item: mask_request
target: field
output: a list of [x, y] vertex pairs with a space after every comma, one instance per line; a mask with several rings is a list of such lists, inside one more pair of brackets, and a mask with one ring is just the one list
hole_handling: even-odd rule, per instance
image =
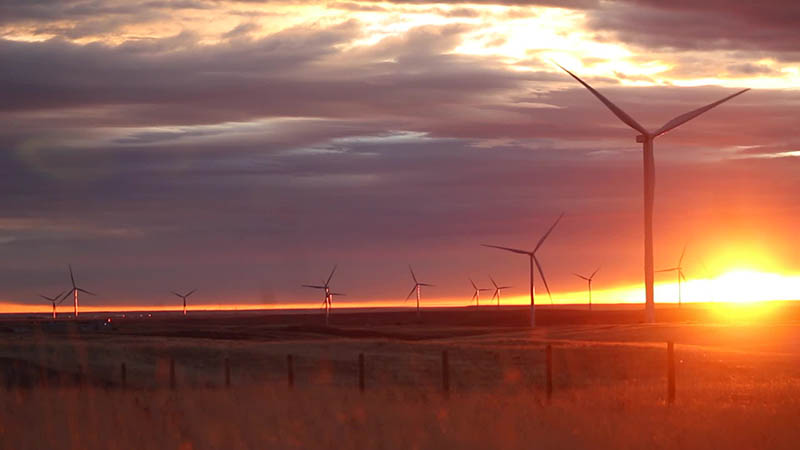
[[[800, 434], [800, 330], [796, 305], [783, 305], [766, 321], [753, 322], [754, 314], [741, 314], [736, 321], [712, 321], [707, 308], [660, 309], [660, 325], [641, 325], [639, 311], [603, 311], [541, 310], [541, 328], [525, 329], [525, 309], [425, 311], [420, 321], [408, 312], [338, 313], [328, 328], [322, 325], [317, 315], [202, 314], [186, 319], [170, 314], [112, 320], [113, 327], [99, 326], [102, 316], [75, 323], [12, 318], [0, 322], [0, 371], [7, 387], [0, 395], [0, 448], [138, 448], [212, 449], [230, 448], [795, 448]], [[675, 405], [666, 405], [666, 340], [675, 342], [677, 395]], [[553, 347], [553, 399], [545, 395], [545, 345]], [[449, 399], [442, 394], [442, 350], [448, 351], [450, 388]], [[365, 392], [359, 393], [357, 355], [365, 357]], [[293, 355], [294, 388], [288, 389], [287, 355]], [[225, 387], [224, 359], [230, 363], [230, 388]], [[174, 389], [170, 388], [170, 361], [174, 361]], [[125, 389], [122, 385], [121, 364], [126, 366]]]

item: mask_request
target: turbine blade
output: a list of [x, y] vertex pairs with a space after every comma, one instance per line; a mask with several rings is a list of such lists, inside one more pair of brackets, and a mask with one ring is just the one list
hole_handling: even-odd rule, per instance
[[477, 290], [481, 291], [490, 291], [493, 289], [487, 288], [481, 288]]
[[188, 297], [194, 293], [195, 291], [196, 293], [196, 289], [194, 289], [192, 290], [186, 294], [184, 295], [187, 297]]
[[346, 296], [346, 294], [344, 293], [338, 293], [334, 292], [329, 294], [332, 296]]
[[751, 89], [747, 88], [740, 91], [715, 102], [676, 117], [671, 120], [652, 134], [654, 138], [663, 134], [689, 121], [715, 107], [733, 98], [746, 92]]
[[[325, 286], [313, 285], [304, 285], [306, 284], [300, 286], [305, 287], [319, 289], [325, 289]], [[176, 295], [178, 295], [177, 293]]]
[[577, 273], [572, 273], [577, 277], [578, 277], [587, 281], [589, 281], [589, 278], [586, 277]]
[[686, 281], [686, 278], [683, 272], [681, 271], [679, 271], [679, 276], [684, 280], [682, 281]]
[[97, 294], [91, 292], [83, 289], [81, 288], [76, 288], [77, 291], [85, 293], [91, 295], [96, 296]]
[[593, 272], [592, 273], [589, 278], [591, 280], [599, 270], [601, 268], [599, 267]]
[[77, 286], [76, 285], [73, 273], [71, 266], [72, 265], [68, 265], [71, 281], [73, 288]]
[[540, 247], [553, 230], [559, 222], [564, 215], [564, 213], [562, 212], [548, 230], [542, 237], [537, 244], [532, 253], [535, 253]]
[[682, 263], [682, 261], [684, 257], [686, 250], [687, 244], [685, 244], [682, 251], [681, 255], [679, 259], [678, 267], [681, 267]]
[[422, 283], [418, 283], [421, 286], [434, 287], [436, 286], [432, 284]]
[[498, 287], [499, 290], [506, 289], [513, 287], [514, 286], [502, 286]]
[[655, 272], [661, 273], [662, 272], [669, 272], [674, 271], [679, 269], [677, 268], [670, 268], [666, 269], [656, 270]]
[[473, 287], [477, 290], [478, 290], [478, 288], [474, 282], [471, 278], [470, 276], [469, 280]]
[[648, 135], [647, 130], [629, 115], [581, 79], [565, 68], [557, 63], [553, 62], [559, 67], [584, 86], [623, 122], [632, 128], [638, 131], [644, 135]]
[[334, 266], [326, 282], [325, 281], [325, 286], [328, 286], [337, 268], [337, 265], [334, 265]]
[[508, 251], [520, 254], [529, 255], [533, 252], [517, 249], [499, 246], [486, 244], [481, 244], [482, 246], [499, 249]]
[[534, 256], [534, 261], [539, 273], [546, 288], [549, 297], [552, 305], [552, 298], [550, 290], [541, 266], [538, 260]]
[[478, 295], [478, 292], [476, 291], [471, 298], [471, 300], [475, 300]]
[[410, 272], [415, 283], [418, 283], [414, 272], [413, 269], [409, 263], [409, 266]]
[[416, 283], [405, 299], [405, 301], [406, 301], [411, 298], [411, 297], [415, 292], [417, 288], [417, 287]]
[[39, 295], [39, 296], [47, 301], [52, 302], [56, 300], [44, 295], [40, 294]]
[[491, 300], [495, 300], [495, 299], [499, 294], [499, 289], [496, 289], [492, 296]]
[[492, 283], [495, 287], [496, 288], [497, 288], [497, 284], [494, 279], [493, 279], [491, 275], [489, 277]]

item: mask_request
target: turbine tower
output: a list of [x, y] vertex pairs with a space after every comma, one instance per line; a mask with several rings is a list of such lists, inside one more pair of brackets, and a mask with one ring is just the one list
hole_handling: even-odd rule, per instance
[[536, 327], [535, 314], [535, 300], [534, 271], [534, 264], [538, 270], [552, 303], [552, 298], [541, 266], [535, 255], [543, 243], [560, 221], [564, 214], [562, 213], [540, 239], [533, 250], [531, 251], [493, 245], [481, 244], [486, 247], [490, 247], [528, 256], [530, 265], [530, 321], [531, 327]]
[[681, 307], [682, 301], [681, 284], [681, 280], [686, 281], [684, 274], [682, 265], [682, 261], [684, 257], [686, 249], [686, 245], [684, 245], [683, 249], [678, 262], [677, 266], [671, 268], [659, 270], [655, 272], [670, 272], [675, 271], [677, 272], [678, 286], [678, 306]]
[[170, 292], [183, 300], [183, 315], [186, 316], [187, 314], [187, 298], [195, 292], [196, 292], [196, 289], [194, 289], [185, 294], [181, 294], [174, 291]]
[[469, 278], [470, 282], [475, 290], [471, 300], [476, 300], [476, 306], [480, 306], [479, 304], [480, 292], [485, 291], [489, 291], [492, 289], [486, 288], [479, 288], [471, 278]]
[[71, 282], [72, 288], [66, 292], [65, 296], [71, 293], [73, 294], [74, 304], [74, 315], [77, 319], [79, 312], [79, 302], [78, 293], [81, 292], [94, 296], [97, 295], [96, 294], [81, 288], [77, 286], [72, 269], [71, 270], [71, 265], [68, 265]]
[[416, 290], [416, 311], [418, 318], [420, 315], [420, 296], [421, 290], [419, 289], [423, 286], [434, 287], [432, 284], [420, 283], [417, 279], [413, 270], [411, 266], [409, 265], [411, 275], [414, 282], [414, 286], [407, 296], [405, 300], [406, 301], [413, 295]]
[[618, 118], [627, 125], [640, 133], [636, 138], [636, 142], [643, 144], [644, 190], [644, 267], [646, 300], [645, 309], [645, 318], [647, 323], [655, 323], [654, 288], [653, 239], [653, 216], [655, 173], [653, 144], [656, 138], [721, 104], [749, 90], [744, 89], [715, 102], [673, 118], [660, 128], [650, 132], [642, 126], [629, 115], [585, 82], [571, 72], [555, 62], [555, 64], [590, 91], [597, 98]]
[[595, 275], [599, 270], [599, 267], [587, 277], [577, 273], [573, 273], [575, 276], [587, 281], [588, 282], [589, 302], [589, 309], [591, 312], [592, 308], [592, 281]]
[[334, 295], [338, 296], [342, 296], [346, 294], [333, 292], [330, 289], [330, 282], [337, 268], [335, 264], [329, 276], [326, 281], [324, 281], [322, 285], [301, 285], [304, 287], [312, 288], [316, 289], [320, 289], [324, 291], [323, 307], [325, 311], [325, 321], [326, 327], [329, 323], [329, 317], [332, 307], [332, 298]]
[[492, 300], [497, 299], [497, 307], [499, 308], [500, 304], [501, 292], [501, 290], [513, 287], [511, 286], [498, 286], [498, 285], [495, 281], [490, 275], [489, 277], [491, 281], [495, 288], [493, 293]]
[[69, 290], [60, 293], [54, 297], [50, 297], [40, 294], [38, 295], [52, 304], [53, 309], [52, 310], [52, 318], [56, 320], [56, 306], [64, 301], [67, 297]]

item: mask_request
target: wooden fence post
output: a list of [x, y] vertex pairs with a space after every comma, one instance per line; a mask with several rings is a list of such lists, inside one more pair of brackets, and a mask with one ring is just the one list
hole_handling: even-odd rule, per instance
[[122, 361], [120, 368], [121, 382], [121, 386], [124, 390], [127, 386], [127, 376], [126, 363]]
[[359, 390], [362, 394], [365, 390], [365, 369], [364, 354], [360, 353], [358, 357], [358, 382]]
[[443, 349], [441, 359], [442, 357], [442, 391], [445, 398], [449, 398], [450, 385], [449, 372], [449, 366], [448, 351]]
[[170, 367], [169, 371], [170, 385], [170, 389], [175, 389], [176, 387], [175, 366], [175, 363], [174, 358], [170, 358]]
[[229, 389], [231, 385], [230, 366], [229, 359], [227, 356], [224, 360], [225, 387]]
[[553, 388], [552, 379], [553, 372], [552, 361], [552, 348], [551, 344], [547, 344], [546, 349], [546, 395], [548, 402], [551, 400]]
[[287, 356], [287, 373], [288, 387], [289, 389], [293, 389], [294, 385], [294, 378], [293, 361], [293, 357], [290, 353]]
[[675, 372], [674, 349], [674, 345], [672, 341], [667, 342], [667, 355], [668, 359], [667, 370], [667, 401], [669, 405], [673, 404], [675, 400]]

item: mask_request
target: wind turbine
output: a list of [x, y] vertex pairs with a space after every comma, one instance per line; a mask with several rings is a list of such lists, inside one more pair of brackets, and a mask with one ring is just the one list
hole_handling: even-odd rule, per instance
[[196, 289], [194, 289], [185, 294], [181, 294], [174, 291], [170, 291], [175, 295], [183, 300], [183, 315], [186, 316], [187, 314], [187, 298], [195, 292], [196, 292]]
[[683, 272], [682, 261], [684, 257], [686, 249], [686, 245], [684, 245], [682, 252], [680, 256], [678, 264], [674, 267], [666, 269], [658, 270], [655, 272], [670, 272], [675, 271], [677, 272], [678, 286], [678, 301], [679, 299], [678, 305], [680, 308], [682, 303], [681, 284], [681, 280], [686, 281], [686, 279]]
[[592, 281], [595, 275], [599, 270], [599, 267], [587, 277], [577, 273], [573, 273], [575, 276], [585, 280], [588, 282], [589, 302], [589, 309], [591, 312], [592, 308]]
[[71, 266], [72, 265], [68, 265], [72, 287], [67, 292], [65, 296], [72, 292], [74, 300], [74, 315], [77, 319], [79, 312], [78, 310], [79, 306], [78, 292], [82, 292], [93, 296], [97, 295], [96, 294], [81, 288], [77, 286]]
[[331, 292], [329, 284], [337, 268], [335, 264], [329, 276], [326, 281], [324, 281], [323, 285], [301, 285], [304, 287], [319, 289], [323, 289], [324, 293], [323, 307], [325, 310], [325, 319], [326, 327], [329, 323], [329, 318], [330, 312], [332, 308], [332, 299], [333, 295], [340, 296], [346, 295], [342, 293]]
[[432, 284], [420, 283], [417, 279], [413, 270], [411, 266], [409, 265], [410, 272], [413, 280], [416, 284], [414, 286], [407, 296], [405, 300], [407, 301], [414, 293], [416, 290], [416, 311], [418, 317], [420, 314], [420, 290], [421, 286], [434, 287]]
[[644, 156], [644, 276], [645, 298], [645, 320], [650, 323], [656, 322], [656, 309], [653, 294], [653, 281], [655, 277], [653, 270], [653, 204], [655, 193], [656, 172], [655, 161], [653, 157], [653, 141], [663, 134], [682, 125], [709, 110], [751, 89], [744, 89], [715, 102], [680, 115], [671, 120], [655, 131], [648, 131], [628, 114], [574, 74], [557, 63], [554, 63], [587, 89], [622, 121], [627, 125], [640, 133], [636, 138], [636, 142], [641, 142]]
[[495, 281], [490, 275], [489, 277], [491, 281], [495, 288], [493, 293], [492, 300], [497, 299], [497, 307], [499, 308], [500, 304], [501, 292], [501, 290], [513, 287], [511, 286], [498, 286], [498, 285]]
[[562, 213], [551, 226], [548, 230], [540, 239], [533, 250], [529, 251], [499, 246], [484, 244], [480, 244], [486, 247], [495, 248], [519, 254], [527, 255], [529, 257], [530, 267], [530, 298], [531, 302], [530, 307], [530, 319], [531, 327], [536, 327], [535, 314], [535, 305], [534, 268], [534, 264], [539, 272], [552, 303], [552, 297], [540, 264], [535, 255], [545, 240], [550, 234], [561, 219], [564, 214]]
[[41, 294], [38, 295], [53, 305], [52, 313], [52, 318], [56, 320], [56, 306], [64, 301], [67, 297], [69, 290], [60, 293], [56, 296], [52, 298]]
[[643, 144], [644, 188], [644, 264], [646, 301], [645, 310], [646, 322], [651, 323], [655, 322], [654, 289], [653, 238], [653, 231], [652, 227], [654, 198], [655, 172], [653, 146], [655, 138], [672, 130], [717, 106], [749, 90], [745, 89], [702, 107], [678, 116], [669, 121], [657, 130], [649, 131], [637, 122], [629, 115], [585, 82], [571, 72], [555, 62], [555, 64], [590, 91], [597, 98], [618, 118], [627, 125], [640, 133], [636, 138], [636, 142]]
[[479, 288], [471, 278], [469, 278], [470, 282], [475, 290], [471, 300], [476, 300], [476, 306], [480, 306], [479, 305], [480, 292], [484, 291], [488, 291], [492, 289], [486, 288]]

